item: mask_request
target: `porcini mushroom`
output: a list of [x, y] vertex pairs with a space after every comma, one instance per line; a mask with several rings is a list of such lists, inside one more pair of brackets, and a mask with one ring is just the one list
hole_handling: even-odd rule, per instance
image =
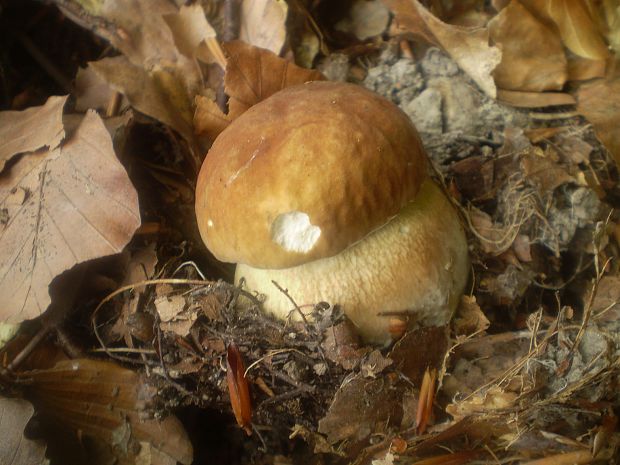
[[466, 240], [457, 214], [441, 190], [428, 176], [426, 155], [414, 127], [406, 115], [386, 99], [356, 85], [330, 82], [313, 82], [283, 89], [251, 108], [230, 124], [216, 139], [201, 168], [196, 189], [196, 212], [201, 236], [212, 253], [220, 260], [238, 263], [235, 281], [245, 278], [248, 288], [265, 295], [264, 310], [285, 319], [294, 308], [288, 298], [271, 281], [277, 281], [301, 306], [325, 301], [340, 305], [367, 342], [384, 343], [390, 340], [390, 314], [406, 315], [410, 324], [439, 325], [449, 321], [466, 283], [469, 266]]

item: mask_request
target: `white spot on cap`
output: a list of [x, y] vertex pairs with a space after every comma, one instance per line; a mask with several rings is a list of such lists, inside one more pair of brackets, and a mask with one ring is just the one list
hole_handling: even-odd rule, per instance
[[321, 229], [317, 226], [311, 225], [309, 216], [306, 213], [295, 211], [279, 214], [272, 224], [271, 229], [271, 239], [287, 251], [302, 253], [306, 253], [313, 249], [321, 234]]
[[213, 227], [214, 224], [212, 220], [210, 219], [208, 219], [207, 224], [208, 227]]

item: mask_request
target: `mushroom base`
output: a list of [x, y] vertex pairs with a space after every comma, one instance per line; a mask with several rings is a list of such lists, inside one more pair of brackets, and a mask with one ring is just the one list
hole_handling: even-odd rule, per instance
[[409, 326], [432, 326], [443, 325], [451, 319], [467, 281], [469, 270], [468, 247], [465, 235], [456, 212], [439, 187], [431, 180], [426, 180], [415, 199], [386, 224], [335, 256], [291, 268], [272, 270], [255, 268], [241, 264], [236, 268], [235, 283], [244, 278], [248, 289], [265, 295], [264, 310], [280, 318], [299, 318], [290, 301], [271, 281], [278, 282], [304, 311], [311, 312], [313, 304], [323, 301], [339, 305], [354, 324], [365, 342], [384, 344], [391, 340], [390, 317], [381, 313], [402, 313]]

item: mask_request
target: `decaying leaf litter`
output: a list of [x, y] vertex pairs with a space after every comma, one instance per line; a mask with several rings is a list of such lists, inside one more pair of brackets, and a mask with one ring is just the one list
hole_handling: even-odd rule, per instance
[[[617, 213], [618, 108], [616, 55], [620, 18], [616, 2], [506, 2], [466, 2], [452, 7], [439, 1], [422, 4], [413, 0], [355, 1], [338, 10], [323, 2], [244, 1], [237, 12], [225, 1], [189, 5], [135, 0], [124, 2], [56, 2], [61, 14], [52, 6], [10, 4], [3, 16], [17, 18], [29, 8], [40, 13], [18, 37], [3, 66], [17, 76], [23, 71], [10, 53], [29, 54], [56, 90], [45, 93], [37, 80], [4, 86], [0, 153], [0, 238], [4, 332], [11, 342], [3, 348], [3, 411], [21, 419], [6, 446], [14, 464], [40, 460], [45, 444], [53, 463], [79, 463], [97, 452], [101, 463], [200, 463], [208, 459], [223, 463], [528, 463], [617, 463], [619, 282], [617, 260], [620, 235]], [[203, 156], [218, 133], [247, 108], [288, 85], [323, 78], [352, 81], [387, 97], [402, 108], [418, 127], [438, 177], [458, 207], [469, 234], [474, 279], [450, 328], [413, 330], [390, 348], [364, 347], [336, 305], [317, 303], [313, 321], [280, 323], [263, 316], [252, 290], [232, 287], [230, 268], [207, 255], [193, 224], [193, 182]], [[79, 72], [66, 76], [45, 43], [28, 41], [28, 33], [70, 20], [81, 25], [97, 51]], [[225, 369], [233, 343], [247, 370], [232, 383], [248, 383], [250, 401], [230, 388]], [[237, 427], [230, 397], [245, 418], [251, 415], [250, 437]], [[81, 432], [82, 441], [49, 433], [60, 425]], [[75, 77], [76, 86], [68, 102], [53, 96]], [[256, 304], [244, 312], [238, 304], [246, 297]], [[59, 440], [73, 445], [71, 453], [57, 447]], [[32, 406], [37, 415], [24, 432]]]

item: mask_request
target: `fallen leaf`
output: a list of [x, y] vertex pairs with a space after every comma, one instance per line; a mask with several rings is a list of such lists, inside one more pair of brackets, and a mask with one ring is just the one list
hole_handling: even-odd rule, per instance
[[419, 385], [422, 381], [425, 371], [430, 368], [439, 370], [443, 367], [444, 358], [449, 348], [449, 329], [447, 325], [439, 327], [421, 328], [409, 332], [395, 344], [389, 354], [389, 358], [394, 361], [394, 366], [415, 385]]
[[355, 36], [360, 40], [363, 41], [381, 34], [386, 30], [389, 20], [389, 11], [381, 0], [356, 0], [351, 6], [347, 16], [335, 25], [335, 29], [344, 32], [349, 33]]
[[558, 92], [527, 92], [498, 89], [497, 94], [498, 101], [515, 107], [530, 108], [534, 108], [564, 105], [572, 105], [576, 104], [575, 98], [570, 94]]
[[319, 71], [305, 69], [297, 66], [271, 52], [251, 46], [240, 41], [235, 41], [225, 45], [224, 49], [227, 53], [228, 57], [224, 82], [226, 93], [229, 97], [229, 112], [226, 114], [221, 111], [215, 102], [204, 97], [198, 97], [196, 101], [196, 111], [194, 117], [194, 125], [196, 134], [205, 134], [213, 140], [232, 121], [252, 106], [284, 88], [310, 81], [325, 79]]
[[[113, 46], [119, 50], [134, 64], [150, 69], [162, 62], [175, 63], [179, 58], [179, 53], [175, 45], [172, 34], [164, 19], [164, 15], [177, 13], [177, 8], [173, 3], [166, 0], [102, 0], [97, 3], [101, 6], [90, 13], [105, 20], [113, 26], [96, 28], [96, 32], [111, 42]], [[89, 2], [79, 2], [83, 5]]]
[[239, 39], [254, 46], [268, 50], [278, 55], [281, 51], [286, 39], [286, 23], [288, 11], [288, 4], [283, 0], [243, 0], [241, 5], [240, 26], [240, 32]]
[[390, 451], [388, 451], [383, 458], [376, 459], [372, 460], [372, 465], [394, 465], [394, 461], [395, 457]]
[[582, 85], [577, 92], [577, 111], [590, 121], [594, 127], [595, 132], [598, 138], [612, 155], [615, 159], [616, 163], [620, 164], [620, 131], [617, 130], [620, 126], [620, 77], [612, 80], [601, 79]]
[[187, 87], [181, 70], [173, 68], [167, 70], [160, 69], [149, 72], [140, 66], [133, 64], [126, 58], [122, 56], [118, 56], [88, 63], [90, 67], [113, 88], [124, 95], [137, 110], [169, 126], [175, 130], [191, 143], [194, 139], [192, 125], [193, 111], [193, 104], [192, 97], [197, 89], [191, 90]]
[[176, 417], [170, 415], [163, 420], [147, 419], [143, 407], [153, 396], [155, 390], [147, 385], [144, 379], [137, 373], [109, 362], [86, 359], [77, 359], [60, 362], [51, 369], [29, 371], [19, 375], [28, 381], [27, 396], [42, 413], [57, 419], [59, 423], [83, 434], [102, 440], [109, 445], [126, 446], [113, 448], [118, 453], [131, 457], [139, 448], [140, 442], [145, 442], [161, 453], [185, 465], [189, 465], [193, 458], [192, 446], [182, 425]]
[[72, 138], [59, 148], [24, 156], [0, 177], [0, 210], [5, 212], [5, 220], [0, 225], [0, 295], [3, 302], [0, 320], [17, 322], [36, 317], [46, 310], [50, 302], [48, 286], [55, 277], [77, 264], [96, 258], [119, 253], [131, 238], [140, 223], [137, 194], [115, 154], [109, 134], [100, 118], [93, 112], [88, 112]]
[[154, 302], [157, 311], [162, 322], [166, 322], [174, 320], [183, 310], [186, 302], [184, 296], [176, 294], [178, 295], [164, 296], [157, 297]]
[[0, 448], [0, 463], [10, 465], [43, 465], [48, 463], [45, 457], [46, 447], [42, 442], [29, 439], [24, 436], [24, 430], [34, 413], [34, 408], [27, 400], [0, 397], [0, 433], [2, 437], [2, 445]]
[[585, 2], [570, 0], [549, 0], [545, 1], [531, 0], [521, 0], [525, 7], [541, 19], [554, 23], [557, 27], [563, 42], [573, 53], [585, 58], [597, 60], [607, 58], [609, 54], [607, 47], [598, 27], [591, 17]]
[[[114, 96], [116, 92], [112, 87], [89, 66], [85, 68], [80, 68], [77, 73], [75, 80], [74, 91], [76, 100], [75, 109], [78, 112], [84, 112], [90, 109], [105, 110]], [[120, 107], [121, 110], [128, 105], [125, 98]]]
[[598, 315], [597, 319], [607, 322], [620, 321], [620, 276], [605, 276], [600, 280], [592, 306], [593, 312]]
[[218, 46], [211, 43], [216, 40], [216, 32], [206, 19], [205, 12], [200, 4], [183, 5], [178, 13], [166, 14], [163, 17], [171, 31], [175, 45], [181, 53], [187, 57], [196, 58], [206, 63], [211, 63], [216, 62], [225, 65], [225, 60]]
[[241, 354], [237, 346], [233, 343], [228, 346], [226, 363], [227, 369], [227, 382], [229, 391], [230, 401], [237, 423], [248, 435], [252, 435], [252, 423], [251, 419], [252, 415], [252, 408], [248, 382], [246, 378], [245, 368]]
[[455, 334], [460, 335], [482, 334], [491, 324], [478, 304], [475, 296], [462, 295], [460, 304], [457, 309], [456, 314], [452, 322], [452, 326]]
[[531, 181], [536, 187], [539, 193], [542, 197], [551, 192], [561, 185], [568, 183], [576, 183], [576, 181], [566, 170], [563, 166], [545, 156], [541, 156], [534, 154], [527, 154], [522, 156], [521, 161], [521, 165], [523, 172], [527, 179]]
[[583, 81], [592, 79], [605, 77], [607, 66], [606, 60], [592, 60], [576, 57], [568, 59], [568, 81]]
[[385, 376], [377, 379], [367, 379], [360, 375], [356, 375], [341, 386], [335, 395], [332, 403], [325, 417], [320, 420], [318, 428], [319, 433], [326, 435], [329, 442], [333, 444], [347, 439], [353, 443], [365, 440], [370, 434], [381, 431], [388, 426], [388, 423], [396, 421], [397, 413], [400, 407], [400, 399], [403, 393], [403, 389], [394, 384], [394, 380], [390, 377]]
[[43, 106], [29, 108], [23, 111], [10, 111], [0, 112], [0, 173], [4, 169], [5, 163], [14, 156], [21, 153], [32, 152], [45, 147], [51, 150], [55, 149], [65, 137], [62, 119], [63, 108], [68, 97], [63, 97], [50, 97]]
[[492, 41], [500, 46], [502, 51], [502, 59], [493, 72], [496, 84], [501, 89], [536, 92], [548, 90], [561, 90], [567, 78], [567, 61], [561, 41], [555, 32], [539, 21], [525, 8], [516, 0], [512, 0], [509, 5], [500, 11], [488, 24], [489, 33]]
[[492, 76], [492, 72], [500, 62], [502, 54], [498, 47], [489, 45], [489, 34], [487, 30], [482, 28], [467, 28], [446, 24], [435, 17], [416, 0], [384, 0], [385, 4], [390, 8], [395, 15], [397, 21], [406, 31], [420, 36], [429, 43], [439, 45], [450, 55], [461, 68], [466, 73], [473, 79], [483, 92], [492, 98], [496, 98], [496, 87]]

